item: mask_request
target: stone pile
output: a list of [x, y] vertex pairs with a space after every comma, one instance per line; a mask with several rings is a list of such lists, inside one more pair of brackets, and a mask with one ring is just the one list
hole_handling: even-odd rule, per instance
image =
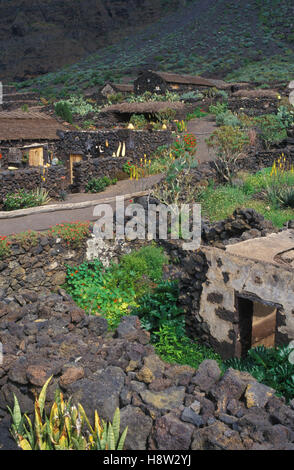
[[42, 297], [30, 295], [25, 306], [16, 308], [0, 304], [0, 340], [3, 344], [4, 361], [0, 368], [0, 447], [7, 449], [16, 447], [9, 435], [10, 418], [7, 411], [7, 405], [13, 406], [13, 393], [18, 398], [22, 411], [33, 412], [34, 393], [38, 393], [48, 377], [53, 376], [47, 395], [47, 405], [51, 405], [57, 386], [63, 391], [66, 397], [72, 396], [74, 402], [81, 402], [91, 419], [96, 408], [102, 418], [110, 420], [117, 405], [121, 410], [121, 427], [129, 426], [125, 448], [129, 450], [152, 449], [164, 450], [213, 449], [241, 450], [254, 449], [294, 449], [294, 409], [286, 405], [283, 399], [276, 397], [272, 389], [255, 381], [249, 374], [229, 369], [223, 376], [217, 362], [210, 360], [204, 361], [197, 371], [189, 366], [167, 364], [158, 357], [149, 343], [149, 333], [141, 329], [138, 317], [124, 317], [118, 329], [113, 333], [107, 332], [107, 321], [100, 317], [86, 315], [84, 311], [78, 308], [63, 290], [58, 293]]
[[223, 220], [212, 223], [203, 221], [202, 228], [202, 239], [204, 243], [216, 246], [223, 249], [227, 244], [237, 243], [252, 238], [262, 237], [277, 231], [271, 222], [267, 220], [253, 209], [250, 208], [244, 209], [239, 208], [234, 211], [232, 215]]

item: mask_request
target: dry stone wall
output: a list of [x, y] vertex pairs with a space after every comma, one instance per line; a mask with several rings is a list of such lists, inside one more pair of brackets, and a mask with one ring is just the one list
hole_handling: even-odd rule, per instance
[[45, 171], [42, 167], [14, 170], [7, 170], [0, 172], [0, 207], [7, 193], [16, 193], [22, 190], [30, 191], [42, 187], [48, 191], [51, 197], [58, 197], [61, 191], [64, 189], [65, 185], [66, 170], [63, 166], [49, 167]]

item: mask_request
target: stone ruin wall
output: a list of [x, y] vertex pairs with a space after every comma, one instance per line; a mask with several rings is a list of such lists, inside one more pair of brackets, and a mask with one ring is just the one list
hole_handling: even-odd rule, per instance
[[294, 337], [294, 318], [293, 314], [294, 294], [293, 271], [268, 263], [258, 262], [226, 253], [225, 251], [209, 247], [203, 247], [203, 252], [206, 257], [209, 266], [203, 286], [198, 316], [209, 328], [210, 343], [225, 359], [239, 354], [240, 350], [239, 325], [239, 317], [235, 301], [236, 294], [244, 295], [270, 305], [277, 306], [276, 345], [288, 344]]

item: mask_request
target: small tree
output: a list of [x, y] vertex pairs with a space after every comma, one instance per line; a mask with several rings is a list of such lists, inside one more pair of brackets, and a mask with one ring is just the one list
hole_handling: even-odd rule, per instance
[[216, 152], [216, 156], [215, 165], [218, 173], [221, 179], [231, 184], [238, 168], [237, 161], [243, 156], [245, 151], [249, 144], [249, 137], [240, 127], [224, 126], [220, 126], [206, 141], [208, 146], [214, 148]]

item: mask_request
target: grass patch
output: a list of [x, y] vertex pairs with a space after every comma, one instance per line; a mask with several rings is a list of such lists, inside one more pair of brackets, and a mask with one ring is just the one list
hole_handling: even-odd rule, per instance
[[[286, 208], [280, 207], [268, 200], [261, 200], [256, 198], [256, 195], [266, 188], [271, 182], [273, 185], [273, 178], [270, 174], [271, 169], [266, 169], [253, 175], [243, 173], [241, 176], [243, 180], [243, 185], [237, 186], [224, 185], [216, 187], [210, 185], [200, 193], [198, 201], [202, 207], [202, 213], [212, 221], [216, 221], [224, 219], [230, 216], [236, 208], [252, 208], [264, 216], [268, 220], [272, 222], [274, 226], [281, 228], [285, 222], [294, 218], [294, 210], [290, 208]], [[288, 171], [279, 177], [279, 184], [283, 185], [286, 184], [294, 186], [294, 174]]]

